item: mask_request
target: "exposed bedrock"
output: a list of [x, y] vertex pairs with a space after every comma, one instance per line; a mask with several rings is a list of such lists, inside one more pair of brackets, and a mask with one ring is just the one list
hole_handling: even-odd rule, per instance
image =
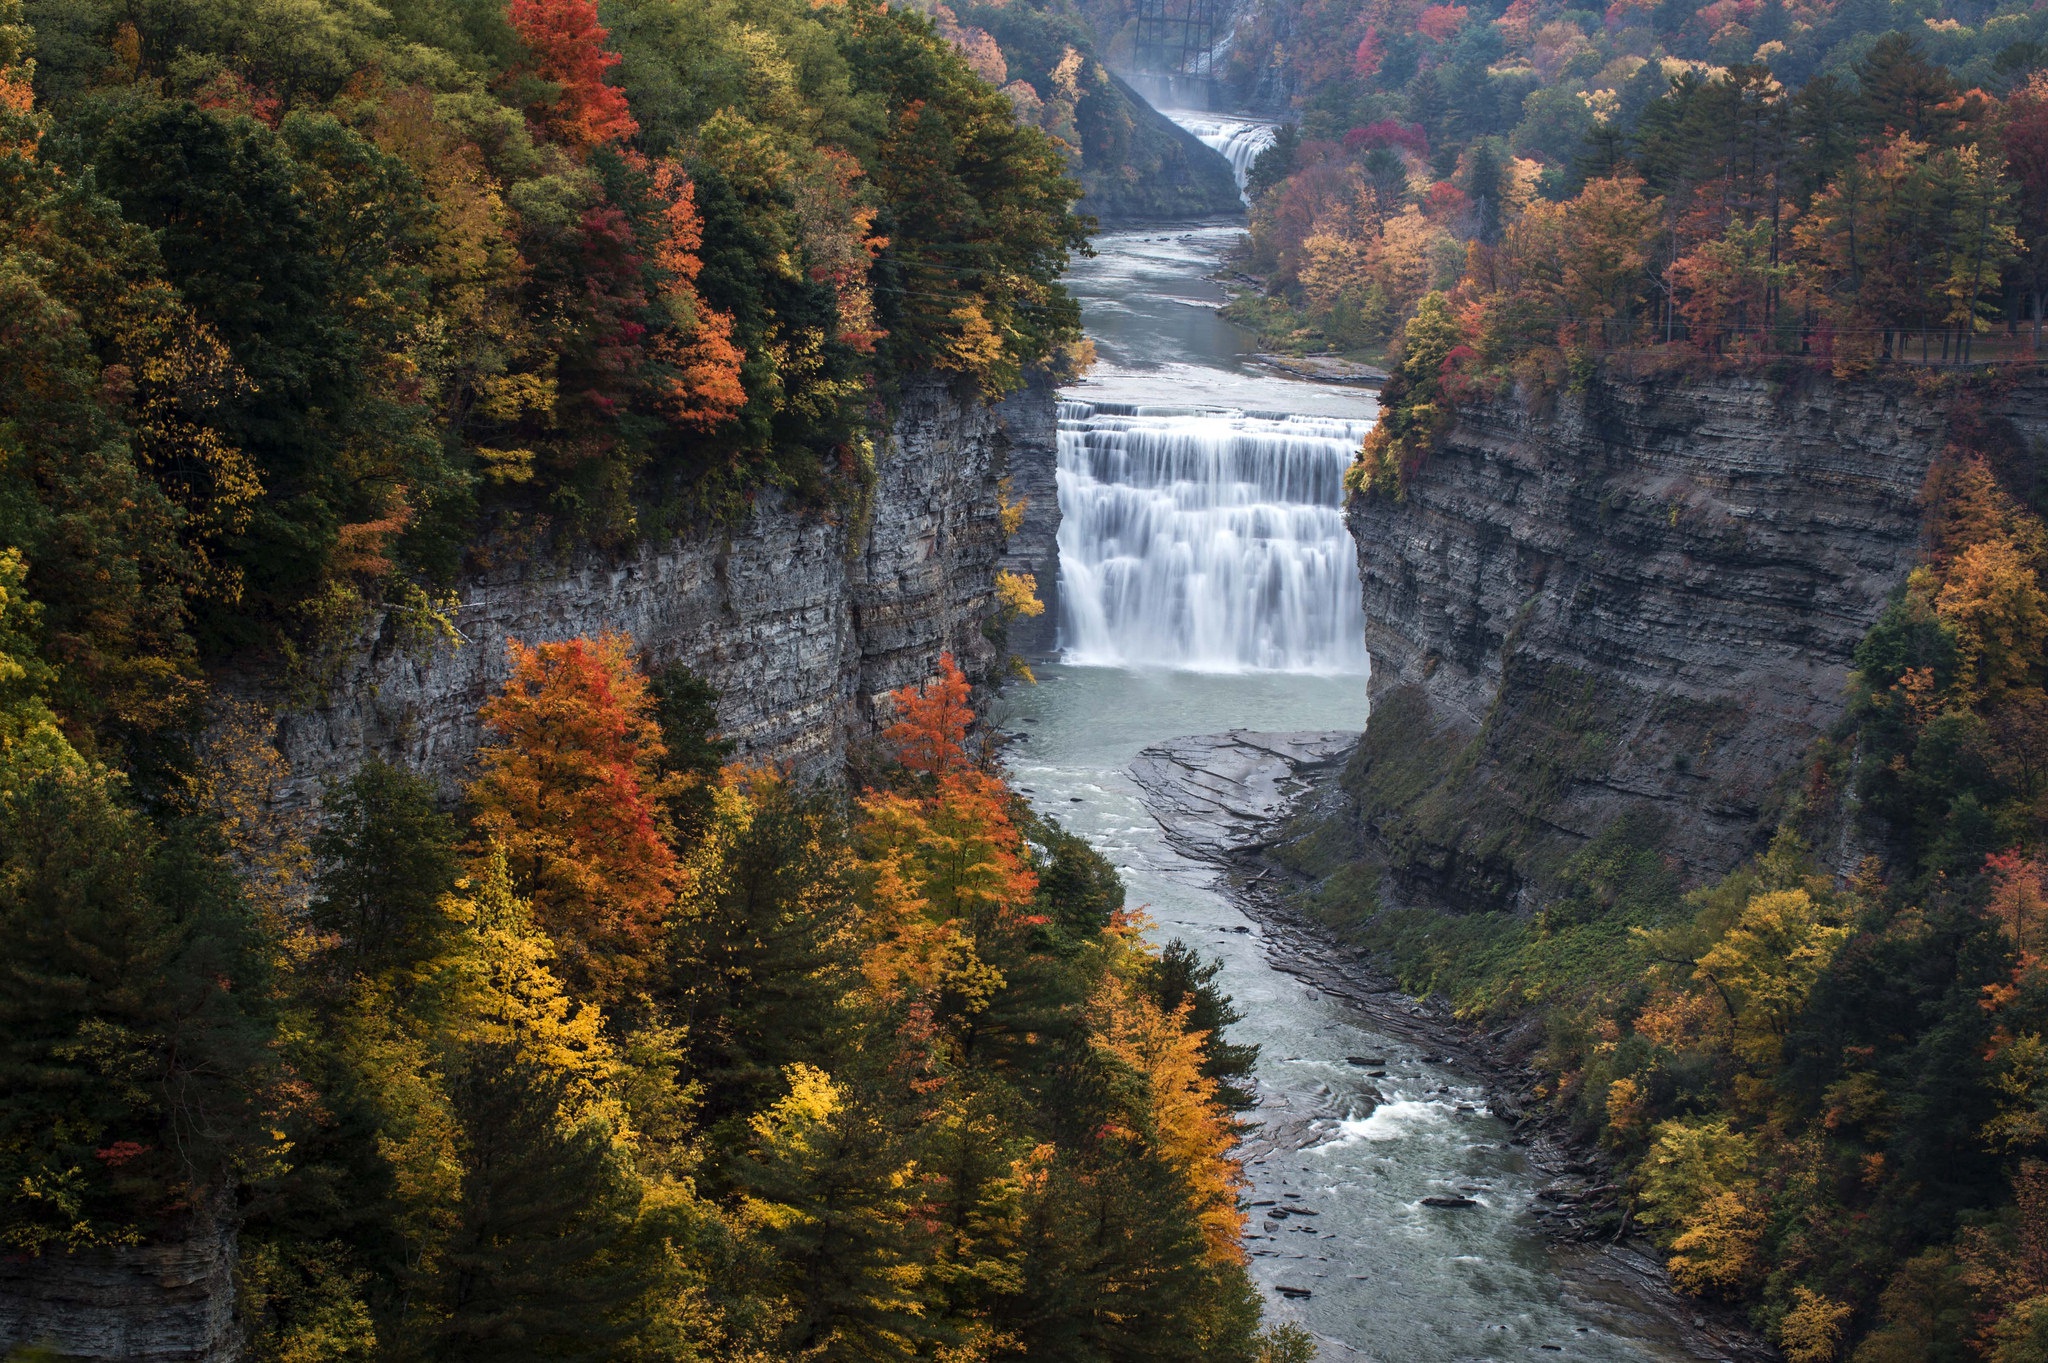
[[1013, 619], [1008, 630], [1008, 648], [1032, 660], [1056, 655], [1059, 611], [1059, 555], [1057, 539], [1061, 516], [1057, 480], [1057, 398], [1049, 385], [1030, 387], [1008, 397], [998, 410], [1010, 438], [1008, 467], [1009, 496], [1022, 510], [1017, 531], [1008, 537], [1001, 568], [1033, 577], [1044, 610], [1039, 616]]
[[[611, 631], [628, 631], [655, 666], [679, 660], [720, 689], [719, 723], [743, 759], [781, 763], [810, 778], [837, 779], [844, 773], [848, 745], [875, 732], [887, 691], [932, 676], [942, 653], [951, 652], [975, 681], [987, 680], [1000, 660], [993, 578], [1004, 549], [998, 495], [1015, 432], [1027, 441], [1053, 429], [1052, 392], [1039, 386], [992, 407], [933, 378], [908, 388], [886, 439], [877, 441], [876, 481], [864, 516], [799, 512], [773, 492], [759, 497], [746, 524], [645, 548], [625, 558], [584, 555], [568, 565], [536, 564], [472, 578], [460, 588], [459, 644], [407, 649], [385, 628], [373, 629], [330, 681], [322, 705], [278, 711], [278, 746], [290, 767], [277, 803], [302, 813], [316, 806], [324, 783], [377, 756], [431, 776], [452, 797], [471, 773], [481, 734], [476, 711], [509, 675], [508, 639], [534, 643]], [[0, 1261], [0, 1350], [44, 1341], [66, 1358], [224, 1363], [238, 1355], [240, 1328], [234, 1318], [234, 1232], [226, 1216], [201, 1221], [183, 1238], [137, 1247]]]
[[1267, 732], [1242, 730], [1178, 738], [1143, 749], [1128, 770], [1146, 795], [1146, 804], [1171, 844], [1195, 860], [1226, 862], [1238, 854], [1259, 848], [1302, 787], [1301, 775], [1343, 758], [1356, 740], [1356, 734], [1342, 731]]
[[229, 1224], [214, 1209], [194, 1217], [175, 1234], [138, 1246], [92, 1247], [37, 1256], [0, 1256], [0, 1355], [47, 1346], [64, 1359], [119, 1360], [123, 1363], [230, 1363], [241, 1355], [240, 1330], [234, 1316], [236, 1243]]
[[[1426, 900], [1456, 908], [1533, 907], [1548, 876], [1583, 842], [1625, 815], [1648, 815], [1670, 853], [1696, 878], [1725, 870], [1757, 846], [1774, 784], [1844, 709], [1851, 653], [1920, 552], [1923, 484], [1943, 446], [1951, 402], [1894, 384], [1783, 386], [1729, 376], [1597, 382], [1542, 409], [1507, 398], [1467, 406], [1399, 498], [1354, 497], [1348, 515], [1360, 558], [1375, 706], [1368, 734], [1343, 777], [1361, 856], [1380, 865], [1381, 900]], [[2029, 380], [1981, 402], [1983, 415], [2035, 438], [2048, 429], [2048, 385]]]
[[325, 704], [280, 715], [279, 745], [291, 768], [286, 803], [310, 805], [324, 782], [375, 754], [432, 775], [451, 792], [468, 773], [480, 740], [477, 709], [510, 673], [507, 641], [538, 642], [616, 630], [630, 633], [655, 667], [679, 660], [720, 689], [719, 722], [743, 759], [784, 763], [805, 776], [834, 778], [842, 771], [848, 742], [873, 733], [884, 693], [933, 674], [940, 654], [951, 651], [974, 681], [987, 679], [1000, 653], [989, 628], [994, 615], [993, 577], [1003, 546], [997, 494], [1012, 442], [1010, 427], [1051, 426], [1051, 392], [1037, 387], [991, 407], [931, 378], [908, 387], [887, 438], [877, 440], [877, 479], [866, 519], [797, 510], [775, 492], [762, 493], [745, 525], [703, 532], [621, 558], [593, 555], [486, 574], [463, 583], [458, 615], [463, 643], [409, 651], [384, 633], [349, 661], [328, 688]]

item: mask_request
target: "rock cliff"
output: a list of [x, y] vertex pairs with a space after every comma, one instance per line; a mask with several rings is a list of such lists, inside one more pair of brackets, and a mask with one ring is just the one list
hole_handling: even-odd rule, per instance
[[[1003, 546], [997, 491], [1013, 442], [1051, 438], [1053, 397], [1049, 387], [1028, 388], [996, 407], [960, 395], [936, 379], [911, 385], [877, 454], [875, 481], [863, 515], [803, 513], [772, 493], [759, 498], [747, 524], [614, 558], [585, 556], [569, 564], [490, 573], [462, 585], [458, 644], [408, 650], [388, 628], [373, 628], [331, 681], [325, 704], [278, 713], [278, 745], [289, 766], [277, 803], [302, 813], [317, 805], [323, 783], [375, 755], [429, 774], [452, 796], [469, 772], [481, 735], [475, 712], [509, 674], [507, 639], [536, 642], [614, 630], [630, 632], [656, 665], [680, 660], [720, 689], [720, 724], [743, 758], [782, 763], [809, 777], [831, 779], [843, 773], [849, 743], [874, 732], [884, 692], [931, 676], [941, 653], [951, 651], [976, 681], [988, 678], [1002, 654], [993, 632], [994, 574]], [[211, 1220], [184, 1238], [131, 1249], [0, 1261], [0, 1350], [46, 1341], [68, 1358], [224, 1363], [237, 1355], [233, 1277], [235, 1240], [225, 1221]]]
[[[1751, 377], [1598, 381], [1539, 410], [1507, 398], [1468, 406], [1399, 498], [1354, 498], [1348, 514], [1359, 555], [1372, 668], [1373, 721], [1342, 782], [1359, 856], [1376, 867], [1380, 902], [1426, 901], [1463, 909], [1532, 908], [1563, 858], [1618, 818], [1637, 818], [1695, 878], [1723, 871], [1756, 847], [1772, 790], [1808, 743], [1841, 715], [1851, 653], [1913, 563], [1921, 540], [1920, 491], [1943, 443], [1951, 402], [1905, 385], [1813, 383], [1788, 390]], [[2032, 435], [2048, 428], [2048, 388], [2034, 382], [1985, 400], [1985, 415]]]
[[1057, 476], [1057, 397], [1050, 387], [1032, 387], [1008, 398], [999, 411], [1010, 437], [1008, 473], [1010, 499], [1021, 506], [1021, 520], [1015, 532], [1009, 535], [1001, 567], [1010, 572], [1032, 575], [1045, 610], [1040, 616], [1014, 619], [1008, 630], [1008, 645], [1012, 652], [1029, 659], [1051, 658], [1056, 654], [1059, 610], [1059, 557], [1057, 539], [1060, 522]]
[[196, 1217], [181, 1235], [140, 1246], [81, 1250], [35, 1258], [0, 1256], [0, 1357], [45, 1346], [64, 1359], [119, 1360], [123, 1363], [229, 1363], [240, 1355], [240, 1334], [234, 1315], [235, 1239], [217, 1213]]
[[1077, 175], [1085, 190], [1077, 211], [1094, 215], [1104, 227], [1238, 215], [1245, 212], [1233, 171], [1223, 157], [1163, 115], [1119, 77], [1111, 76], [1090, 106], [1076, 113], [1083, 144]]
[[933, 674], [940, 653], [951, 651], [975, 681], [986, 679], [1000, 651], [990, 637], [995, 566], [1003, 548], [997, 495], [1015, 428], [1028, 433], [1052, 423], [1049, 389], [1028, 389], [997, 408], [962, 396], [930, 378], [908, 387], [886, 439], [877, 441], [876, 480], [864, 519], [798, 511], [773, 492], [760, 496], [746, 525], [644, 548], [623, 559], [596, 556], [486, 575], [463, 584], [456, 622], [464, 641], [419, 651], [400, 646], [389, 630], [374, 634], [331, 683], [326, 704], [280, 715], [278, 744], [292, 771], [281, 799], [300, 808], [316, 802], [321, 783], [375, 754], [433, 775], [452, 793], [469, 768], [480, 738], [476, 709], [508, 676], [508, 639], [531, 643], [615, 630], [630, 633], [656, 666], [680, 660], [720, 690], [720, 726], [742, 758], [786, 764], [805, 776], [832, 778], [843, 769], [848, 740], [872, 733], [883, 693]]

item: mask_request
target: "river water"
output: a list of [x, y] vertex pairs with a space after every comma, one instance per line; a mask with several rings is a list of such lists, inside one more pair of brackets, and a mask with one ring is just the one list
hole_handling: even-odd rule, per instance
[[[1273, 1319], [1296, 1320], [1320, 1338], [1324, 1360], [1676, 1359], [1688, 1357], [1644, 1319], [1579, 1295], [1528, 1215], [1543, 1177], [1527, 1167], [1472, 1078], [1423, 1061], [1417, 1048], [1374, 1034], [1359, 1014], [1270, 965], [1260, 929], [1220, 892], [1215, 872], [1167, 847], [1125, 768], [1142, 748], [1170, 737], [1228, 730], [1362, 729], [1367, 709], [1355, 566], [1333, 479], [1376, 412], [1371, 393], [1280, 378], [1252, 363], [1250, 340], [1215, 314], [1224, 294], [1209, 278], [1240, 229], [1225, 225], [1106, 234], [1069, 277], [1103, 362], [1064, 394], [1061, 466], [1063, 597], [1073, 601], [1060, 623], [1072, 655], [1038, 669], [1039, 685], [1012, 687], [1000, 705], [1012, 777], [1039, 809], [1090, 840], [1121, 869], [1132, 905], [1146, 907], [1161, 939], [1177, 935], [1223, 963], [1222, 983], [1246, 1015], [1234, 1037], [1259, 1044], [1262, 1136], [1247, 1145], [1252, 1265]], [[1458, 1193], [1478, 1200], [1463, 1211], [1421, 1207], [1422, 1197]], [[1346, 1057], [1385, 1061], [1376, 1079]], [[1313, 1212], [1282, 1219], [1260, 1204]], [[1341, 560], [1348, 590], [1327, 572]]]

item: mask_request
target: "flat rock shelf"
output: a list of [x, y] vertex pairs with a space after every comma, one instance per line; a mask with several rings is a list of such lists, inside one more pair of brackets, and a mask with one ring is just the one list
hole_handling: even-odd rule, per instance
[[1304, 773], [1343, 759], [1358, 739], [1348, 731], [1265, 732], [1234, 729], [1226, 733], [1176, 738], [1144, 749], [1128, 769], [1176, 850], [1199, 861], [1225, 860], [1257, 847], [1301, 787]]

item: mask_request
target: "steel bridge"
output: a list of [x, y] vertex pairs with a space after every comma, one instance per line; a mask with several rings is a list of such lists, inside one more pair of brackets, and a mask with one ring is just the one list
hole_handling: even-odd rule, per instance
[[1218, 40], [1228, 31], [1227, 0], [1137, 0], [1134, 63], [1137, 71], [1174, 80], [1189, 79], [1213, 88]]

